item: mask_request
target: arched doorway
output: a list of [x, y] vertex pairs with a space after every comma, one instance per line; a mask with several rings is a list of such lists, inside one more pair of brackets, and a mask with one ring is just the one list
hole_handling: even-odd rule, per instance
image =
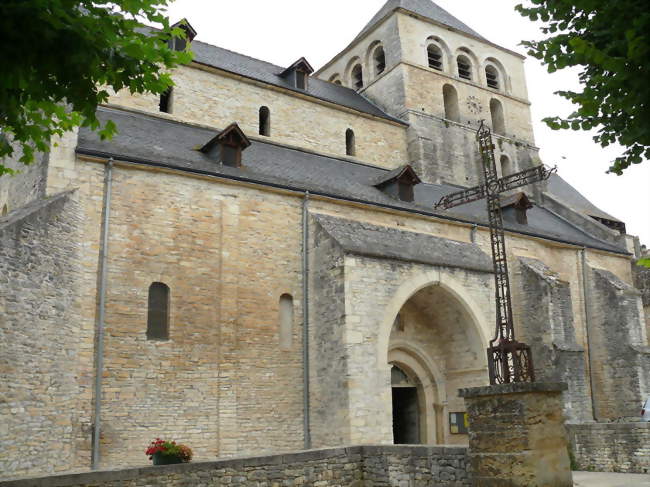
[[391, 365], [391, 381], [394, 443], [453, 444], [467, 444], [466, 426], [464, 422], [465, 404], [456, 392], [460, 388], [487, 385], [487, 375], [484, 340], [468, 306], [456, 295], [440, 284], [432, 284], [419, 289], [405, 301], [395, 319], [390, 333], [387, 362]]

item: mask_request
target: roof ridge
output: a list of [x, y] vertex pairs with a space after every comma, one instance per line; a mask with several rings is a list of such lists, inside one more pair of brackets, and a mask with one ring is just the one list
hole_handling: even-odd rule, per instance
[[355, 41], [370, 31], [379, 22], [400, 8], [442, 24], [482, 40], [487, 41], [485, 38], [454, 15], [431, 0], [387, 0], [384, 4], [364, 27], [352, 42]]

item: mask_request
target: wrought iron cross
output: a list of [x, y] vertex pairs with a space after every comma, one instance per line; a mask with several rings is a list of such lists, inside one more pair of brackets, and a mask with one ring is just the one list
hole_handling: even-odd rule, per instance
[[482, 199], [487, 200], [495, 282], [496, 314], [496, 332], [487, 351], [490, 384], [498, 384], [516, 382], [533, 382], [535, 378], [531, 351], [529, 346], [515, 340], [510, 288], [500, 195], [503, 192], [548, 179], [557, 168], [550, 169], [542, 165], [500, 178], [498, 177], [492, 138], [490, 129], [481, 121], [477, 136], [483, 164], [484, 184], [445, 196], [435, 205], [436, 209], [446, 209]]

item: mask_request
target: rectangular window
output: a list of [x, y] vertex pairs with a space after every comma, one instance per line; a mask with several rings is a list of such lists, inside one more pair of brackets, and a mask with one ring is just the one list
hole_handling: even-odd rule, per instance
[[240, 163], [240, 148], [227, 144], [223, 144], [221, 150], [222, 152], [221, 154], [222, 164], [235, 167], [239, 167]]
[[302, 89], [302, 90], [306, 89], [306, 73], [300, 71], [296, 71], [296, 85], [298, 89]]
[[414, 190], [413, 185], [403, 182], [399, 182], [398, 185], [399, 198], [401, 201], [410, 202], [414, 201]]

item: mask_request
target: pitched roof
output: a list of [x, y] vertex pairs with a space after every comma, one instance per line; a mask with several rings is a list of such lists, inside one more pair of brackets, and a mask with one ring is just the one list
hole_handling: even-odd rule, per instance
[[[78, 153], [182, 170], [194, 173], [211, 175], [299, 191], [309, 191], [313, 193], [353, 201], [487, 226], [488, 220], [485, 201], [478, 201], [456, 208], [452, 211], [434, 211], [433, 206], [443, 196], [459, 190], [457, 186], [422, 183], [414, 186], [414, 202], [407, 202], [393, 199], [372, 185], [372, 181], [388, 174], [388, 170], [284, 146], [268, 141], [252, 139], [251, 144], [242, 157], [242, 168], [217, 164], [203, 153], [194, 149], [214, 136], [215, 130], [169, 120], [150, 115], [100, 107], [97, 116], [102, 123], [109, 119], [116, 123], [119, 133], [110, 140], [102, 141], [97, 134], [86, 128], [79, 129]], [[623, 247], [596, 238], [542, 206], [536, 206], [528, 211], [529, 225], [506, 221], [505, 226], [507, 230], [563, 242], [620, 253], [627, 253]]]
[[218, 133], [201, 147], [199, 151], [206, 153], [216, 144], [221, 143], [231, 135], [239, 141], [238, 145], [244, 149], [250, 146], [251, 142], [238, 125], [237, 123], [232, 123], [222, 131]]
[[406, 176], [415, 184], [421, 183], [421, 180], [410, 165], [406, 164], [399, 167], [386, 173], [381, 174], [372, 181], [371, 180], [371, 184], [376, 187], [380, 187], [391, 182], [395, 180], [400, 179], [404, 176]]
[[347, 252], [360, 255], [384, 258], [394, 258], [414, 262], [443, 266], [455, 267], [484, 272], [493, 272], [492, 259], [475, 244], [456, 241], [425, 234], [345, 219], [321, 214], [314, 217], [321, 227], [325, 231]]
[[288, 67], [282, 72], [280, 76], [286, 76], [287, 74], [300, 68], [310, 74], [314, 72], [314, 70], [310, 63], [306, 59], [305, 57], [302, 57]]
[[404, 121], [389, 115], [354, 90], [349, 88], [312, 77], [306, 90], [297, 89], [287, 78], [282, 76], [286, 69], [282, 67], [219, 47], [195, 40], [191, 45], [191, 50], [194, 54], [194, 62], [215, 68], [247, 78], [280, 87], [349, 108], [371, 115], [407, 125]]
[[616, 222], [622, 221], [598, 208], [586, 198], [575, 188], [557, 174], [552, 174], [548, 184], [548, 191], [572, 209], [587, 216], [599, 218]]
[[465, 33], [483, 40], [482, 36], [448, 12], [430, 0], [388, 0], [380, 10], [375, 15], [359, 34], [357, 38], [361, 37], [371, 30], [377, 24], [395, 10], [400, 8], [414, 13], [420, 16], [448, 26]]

